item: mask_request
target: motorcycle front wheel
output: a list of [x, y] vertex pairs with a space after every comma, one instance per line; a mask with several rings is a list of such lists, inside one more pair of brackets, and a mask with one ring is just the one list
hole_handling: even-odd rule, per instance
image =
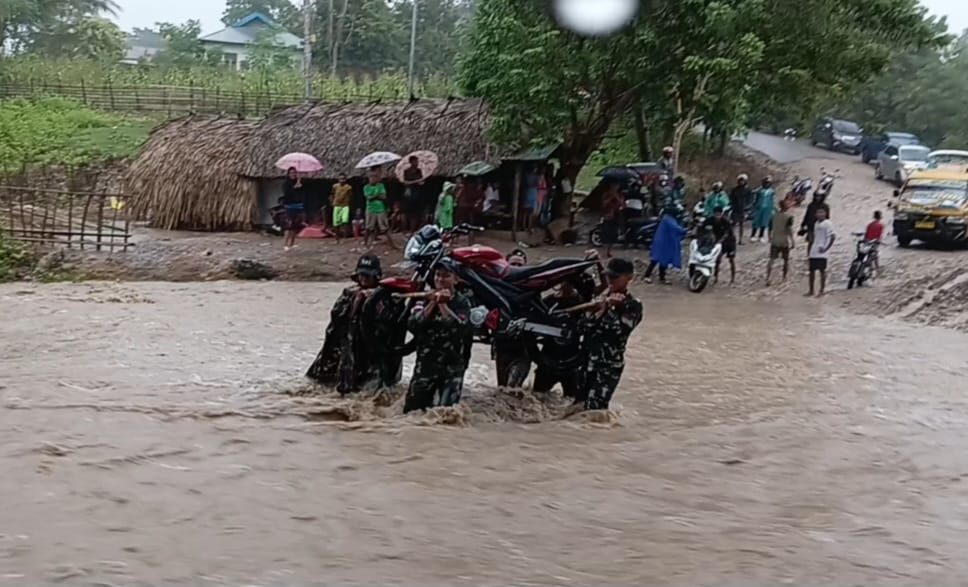
[[708, 277], [702, 273], [697, 271], [690, 276], [688, 284], [689, 290], [694, 293], [701, 293], [706, 287], [708, 283]]

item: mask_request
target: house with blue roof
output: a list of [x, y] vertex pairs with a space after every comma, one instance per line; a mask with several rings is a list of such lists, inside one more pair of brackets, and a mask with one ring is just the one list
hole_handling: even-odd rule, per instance
[[266, 34], [274, 34], [271, 39], [274, 45], [287, 52], [291, 53], [293, 64], [301, 64], [303, 52], [303, 40], [282, 28], [266, 15], [259, 12], [255, 12], [221, 30], [201, 37], [200, 41], [207, 50], [218, 51], [224, 54], [226, 63], [239, 70], [246, 69], [253, 45]]

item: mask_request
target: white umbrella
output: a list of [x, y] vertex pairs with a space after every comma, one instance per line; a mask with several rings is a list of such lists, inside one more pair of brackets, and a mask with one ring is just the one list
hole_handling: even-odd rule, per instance
[[356, 167], [358, 169], [367, 169], [372, 167], [381, 166], [396, 162], [402, 159], [401, 156], [391, 152], [383, 152], [380, 151], [371, 153], [360, 160]]

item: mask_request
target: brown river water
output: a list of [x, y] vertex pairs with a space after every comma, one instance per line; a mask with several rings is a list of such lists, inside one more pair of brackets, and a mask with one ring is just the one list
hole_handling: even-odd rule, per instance
[[458, 409], [404, 418], [398, 401], [345, 400], [313, 390], [300, 376], [320, 346], [326, 316], [339, 286], [308, 283], [93, 284], [72, 285], [0, 285], [0, 584], [131, 584], [658, 585], [965, 585], [968, 575], [963, 545], [968, 525], [968, 459], [965, 334], [845, 313], [829, 301], [726, 299], [711, 291], [697, 297], [675, 288], [643, 290], [647, 318], [631, 340], [626, 372], [610, 412], [567, 416], [563, 403], [497, 391], [486, 348], [476, 349], [463, 404]]

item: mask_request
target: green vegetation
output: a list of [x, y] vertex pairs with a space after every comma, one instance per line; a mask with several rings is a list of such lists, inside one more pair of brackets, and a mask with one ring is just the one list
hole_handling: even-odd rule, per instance
[[94, 111], [74, 102], [59, 98], [47, 98], [34, 101], [20, 99], [0, 102], [0, 169], [13, 170], [25, 165], [78, 165], [132, 155], [146, 138], [155, 122]]
[[495, 136], [507, 143], [545, 143], [563, 140], [566, 173], [577, 174], [609, 133], [632, 117], [642, 159], [652, 158], [651, 145], [658, 139], [677, 148], [699, 122], [705, 124], [707, 131], [724, 143], [731, 133], [776, 110], [811, 111], [832, 89], [857, 87], [881, 71], [894, 51], [936, 45], [944, 40], [916, 0], [885, 0], [872, 4], [866, 0], [777, 0], [768, 5], [759, 0], [682, 0], [653, 3], [624, 31], [604, 39], [587, 39], [557, 28], [544, 14], [517, 0], [482, 0], [475, 21], [471, 47], [463, 59], [460, 79], [466, 94], [486, 97], [496, 121]]
[[968, 149], [968, 121], [963, 100], [968, 93], [968, 33], [940, 51], [927, 50], [895, 56], [885, 74], [830, 110], [838, 115], [854, 118], [870, 133], [885, 130], [915, 133], [929, 145], [940, 148]]
[[5, 282], [14, 281], [20, 279], [29, 272], [36, 262], [35, 256], [20, 242], [9, 239], [0, 232], [0, 283]]

